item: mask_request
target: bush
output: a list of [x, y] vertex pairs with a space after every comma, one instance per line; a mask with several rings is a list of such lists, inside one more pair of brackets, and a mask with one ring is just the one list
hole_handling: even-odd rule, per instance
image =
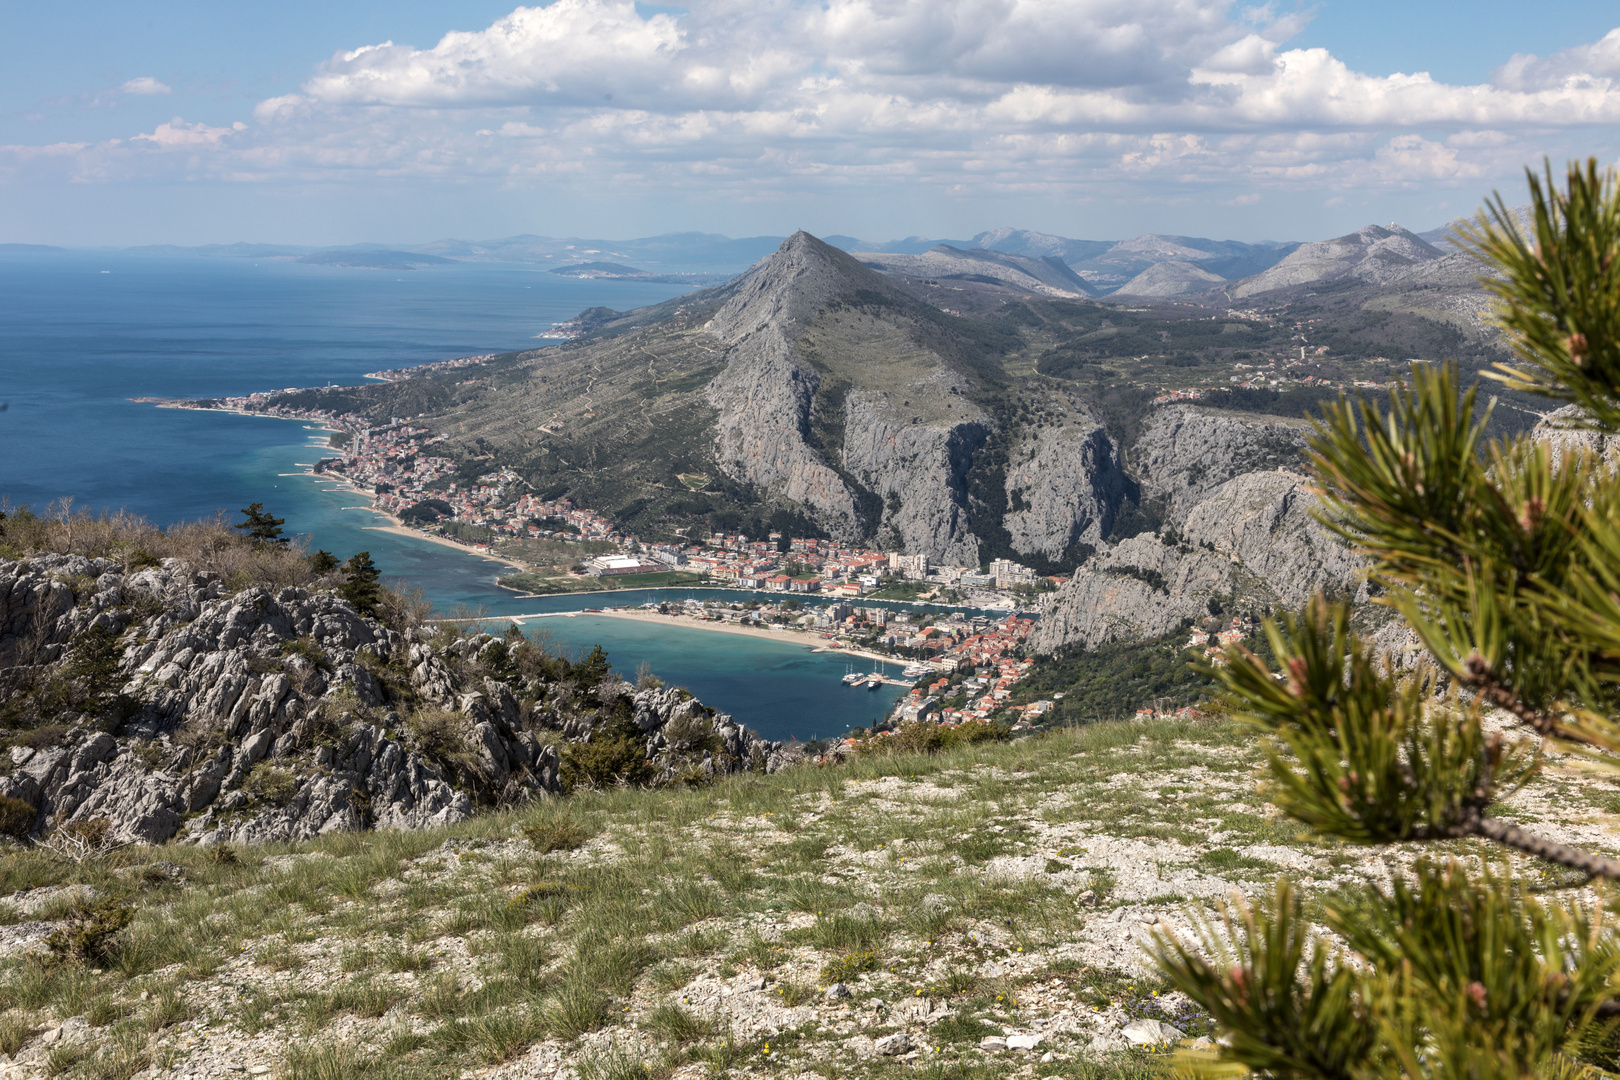
[[877, 961], [875, 953], [868, 951], [849, 954], [827, 964], [821, 970], [822, 979], [828, 984], [853, 981], [858, 975], [877, 970]]
[[132, 920], [134, 913], [132, 906], [109, 896], [91, 905], [77, 908], [64, 926], [49, 934], [44, 941], [57, 962], [74, 961], [97, 965], [103, 964], [111, 952], [117, 936]]
[[20, 838], [32, 830], [37, 816], [35, 808], [24, 800], [8, 796], [0, 796], [0, 834]]
[[561, 778], [567, 787], [646, 786], [655, 777], [655, 770], [647, 760], [645, 740], [630, 722], [623, 721], [593, 735], [590, 742], [565, 744], [561, 758]]
[[295, 795], [297, 788], [297, 778], [290, 770], [273, 766], [266, 762], [261, 762], [254, 766], [243, 784], [243, 789], [249, 796], [277, 807], [285, 806]]
[[562, 850], [574, 850], [586, 843], [595, 834], [571, 819], [562, 818], [531, 822], [522, 827], [522, 832], [540, 853], [546, 853]]
[[903, 726], [895, 732], [877, 735], [860, 742], [857, 748], [858, 753], [865, 756], [882, 756], [910, 753], [937, 753], [960, 746], [1008, 739], [1011, 735], [1011, 727], [999, 721], [983, 722], [971, 721], [952, 726], [922, 721]]
[[465, 754], [465, 725], [462, 717], [455, 712], [439, 710], [418, 710], [407, 719], [406, 728], [417, 751], [428, 759], [443, 763], [458, 762]]

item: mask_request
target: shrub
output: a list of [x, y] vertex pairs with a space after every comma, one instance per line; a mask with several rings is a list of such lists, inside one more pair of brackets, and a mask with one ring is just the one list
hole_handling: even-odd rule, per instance
[[410, 715], [406, 723], [406, 729], [416, 750], [425, 757], [441, 763], [459, 763], [465, 756], [465, 724], [463, 718], [455, 712], [439, 710], [419, 710]]
[[24, 800], [8, 796], [0, 796], [0, 834], [20, 838], [32, 830], [37, 816], [35, 808]]
[[632, 724], [624, 723], [597, 733], [588, 743], [569, 743], [562, 749], [561, 778], [568, 788], [582, 787], [643, 786], [651, 782], [656, 773], [646, 757], [646, 744]]
[[285, 806], [297, 792], [297, 778], [291, 771], [262, 761], [253, 767], [243, 784], [243, 790], [253, 798], [277, 807]]
[[573, 850], [579, 848], [596, 834], [570, 818], [560, 817], [530, 822], [522, 827], [523, 834], [539, 852], [546, 853], [562, 850]]
[[867, 951], [848, 954], [825, 965], [821, 970], [822, 979], [828, 983], [833, 983], [853, 981], [858, 975], [876, 970], [877, 962], [875, 953]]
[[74, 961], [99, 965], [105, 962], [113, 947], [117, 936], [132, 920], [134, 913], [132, 906], [110, 896], [90, 905], [76, 908], [65, 925], [49, 934], [44, 941], [57, 962]]
[[1001, 722], [965, 722], [959, 725], [944, 725], [922, 721], [903, 726], [895, 732], [871, 737], [858, 744], [857, 751], [860, 755], [879, 756], [913, 753], [939, 753], [956, 747], [994, 741], [1003, 741], [1011, 737], [1011, 727]]

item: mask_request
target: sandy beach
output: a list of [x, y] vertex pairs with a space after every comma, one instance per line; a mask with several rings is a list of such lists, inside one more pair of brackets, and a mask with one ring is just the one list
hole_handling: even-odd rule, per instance
[[367, 530], [380, 531], [446, 546], [471, 556], [488, 560], [500, 564], [518, 572], [528, 569], [525, 565], [486, 552], [482, 552], [447, 538], [426, 533], [405, 527], [381, 510], [373, 511], [396, 522], [396, 524], [381, 526], [363, 526]]
[[[593, 617], [606, 617], [746, 636], [804, 645], [818, 652], [834, 652], [849, 656], [881, 661], [895, 666], [897, 670], [904, 667], [908, 661], [860, 649], [838, 646], [816, 633], [795, 629], [780, 629], [774, 630], [745, 626], [734, 623], [699, 620], [684, 616], [671, 616], [641, 611], [603, 610], [588, 613]], [[548, 613], [541, 618], [583, 614], [579, 612]]]

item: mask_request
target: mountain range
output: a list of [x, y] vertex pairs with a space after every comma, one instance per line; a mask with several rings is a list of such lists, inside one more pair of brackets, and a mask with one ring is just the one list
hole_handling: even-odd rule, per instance
[[[1133, 566], [1147, 584], [1175, 578], [1182, 541], [1163, 538], [1194, 530], [1200, 544], [1252, 546], [1257, 567], [1267, 546], [1245, 535], [1219, 539], [1257, 514], [1290, 531], [1300, 566], [1269, 565], [1234, 578], [1216, 562], [1187, 564], [1203, 584], [1163, 611], [1172, 623], [1219, 592], [1279, 605], [1327, 581], [1309, 566], [1344, 567], [1320, 553], [1296, 474], [1224, 488], [1244, 475], [1297, 465], [1304, 412], [1345, 385], [1380, 384], [1400, 375], [1408, 359], [1456, 358], [1475, 369], [1502, 357], [1477, 281], [1437, 272], [1452, 257], [1405, 231], [1371, 227], [1336, 241], [1295, 247], [1263, 272], [1221, 292], [1111, 303], [1083, 295], [1087, 283], [1058, 259], [937, 245], [918, 253], [849, 253], [801, 231], [727, 284], [628, 313], [596, 310], [582, 336], [563, 345], [504, 355], [481, 365], [375, 385], [280, 393], [270, 405], [354, 414], [383, 423], [399, 415], [432, 432], [469, 481], [497, 466], [513, 469], [534, 492], [596, 509], [642, 539], [675, 538], [675, 529], [830, 536], [971, 567], [1005, 556], [1042, 570], [1103, 574], [1106, 595], [1129, 595], [1138, 614], [1155, 609], [1115, 579]], [[1266, 280], [1275, 284], [1239, 302], [1230, 293]], [[1099, 623], [1078, 619], [1073, 634], [1091, 641]], [[1170, 259], [1193, 282], [1209, 271]]]
[[[1397, 225], [1370, 225], [1345, 236], [1320, 241], [1247, 243], [1185, 236], [1146, 234], [1119, 241], [1075, 239], [1022, 229], [996, 228], [965, 239], [908, 238], [878, 243], [835, 234], [824, 241], [881, 270], [916, 277], [984, 278], [1052, 295], [1164, 298], [1228, 292], [1233, 298], [1345, 278], [1373, 281], [1400, 275], [1415, 264], [1460, 255], [1452, 240], [1458, 221], [1423, 233], [1414, 233]], [[674, 275], [703, 275], [691, 283], [702, 284], [740, 272], [778, 249], [784, 238], [772, 236], [737, 237], [687, 232], [619, 241], [522, 235], [480, 242], [447, 239], [417, 245], [317, 247], [242, 243], [193, 247], [159, 245], [126, 249], [136, 254], [295, 260], [331, 266], [394, 270], [463, 262], [495, 262], [586, 268], [599, 264], [633, 264], [637, 278], [683, 279]], [[37, 254], [61, 250], [37, 245], [0, 245], [0, 253]]]

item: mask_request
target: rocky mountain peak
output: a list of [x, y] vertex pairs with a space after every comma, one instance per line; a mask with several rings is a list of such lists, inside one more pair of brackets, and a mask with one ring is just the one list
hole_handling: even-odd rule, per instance
[[1205, 292], [1226, 284], [1225, 279], [1185, 260], [1170, 259], [1155, 264], [1133, 278], [1113, 294], [1120, 297], [1131, 296], [1157, 297], [1182, 295]]
[[1393, 223], [1388, 227], [1370, 224], [1354, 232], [1329, 240], [1304, 244], [1268, 270], [1244, 281], [1234, 292], [1241, 297], [1272, 290], [1350, 277], [1377, 284], [1391, 281], [1419, 265], [1442, 257], [1442, 252], [1409, 230]]
[[878, 293], [897, 302], [910, 302], [879, 274], [849, 255], [802, 230], [787, 238], [775, 253], [760, 261], [735, 283], [731, 297], [708, 324], [709, 332], [727, 344], [734, 344], [771, 324], [787, 333], [791, 326], [804, 327], [829, 301], [864, 291]]

